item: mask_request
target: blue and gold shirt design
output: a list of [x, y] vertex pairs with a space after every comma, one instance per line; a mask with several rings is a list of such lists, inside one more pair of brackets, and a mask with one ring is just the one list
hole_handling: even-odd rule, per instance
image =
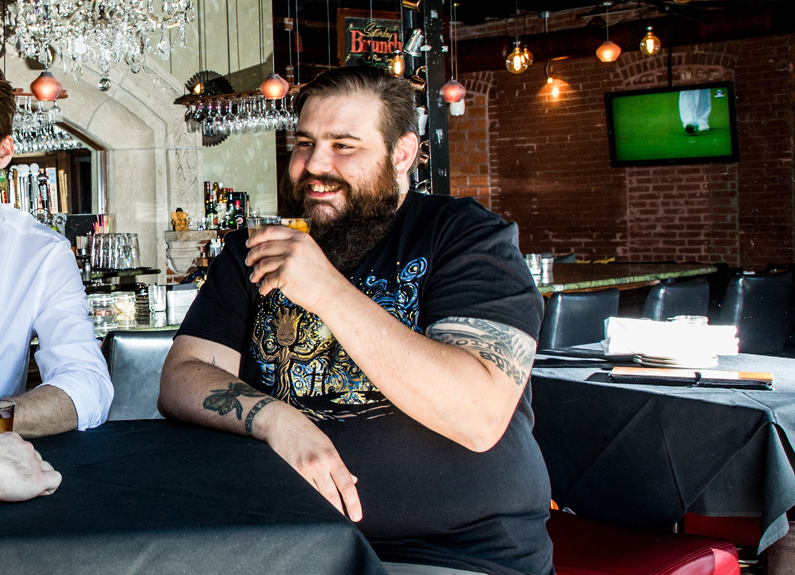
[[[294, 406], [313, 419], [342, 419], [358, 415], [372, 417], [387, 414], [395, 408], [370, 381], [337, 341], [322, 321], [315, 315], [294, 304], [279, 291], [275, 290], [266, 296], [259, 296], [251, 349], [260, 367], [260, 389], [273, 396]], [[364, 293], [407, 327], [417, 332], [423, 332], [419, 316], [419, 282], [427, 270], [427, 260], [418, 258], [403, 266], [392, 281], [369, 275], [359, 280], [357, 286]]]

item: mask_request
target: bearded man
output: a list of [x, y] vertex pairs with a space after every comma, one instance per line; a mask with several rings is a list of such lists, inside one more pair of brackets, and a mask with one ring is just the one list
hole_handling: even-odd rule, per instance
[[471, 200], [426, 196], [407, 191], [418, 153], [417, 118], [411, 85], [376, 68], [331, 69], [304, 87], [295, 102], [300, 116], [289, 170], [280, 188], [280, 209], [285, 215], [311, 217], [312, 235], [279, 226], [264, 227], [247, 239], [245, 231], [228, 234], [223, 252], [212, 265], [207, 280], [178, 333], [163, 370], [159, 408], [164, 415], [233, 433], [247, 434], [267, 443], [341, 512], [348, 512], [383, 560], [495, 573], [552, 574], [551, 544], [545, 529], [551, 492], [545, 466], [533, 435], [528, 381], [542, 314], [542, 301], [517, 247], [517, 229]]

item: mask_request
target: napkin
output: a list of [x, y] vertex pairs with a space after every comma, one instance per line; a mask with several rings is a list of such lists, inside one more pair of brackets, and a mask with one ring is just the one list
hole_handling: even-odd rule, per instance
[[738, 342], [735, 326], [720, 326], [696, 325], [679, 322], [665, 322], [625, 318], [610, 317], [605, 322], [605, 339], [601, 342], [606, 356], [625, 355], [644, 355], [662, 357], [738, 355]]

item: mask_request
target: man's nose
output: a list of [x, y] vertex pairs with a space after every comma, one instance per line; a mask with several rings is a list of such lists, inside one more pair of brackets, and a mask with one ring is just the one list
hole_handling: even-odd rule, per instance
[[306, 163], [306, 171], [312, 174], [318, 175], [331, 173], [333, 169], [330, 150], [327, 150], [320, 146], [316, 146], [312, 150], [311, 154]]

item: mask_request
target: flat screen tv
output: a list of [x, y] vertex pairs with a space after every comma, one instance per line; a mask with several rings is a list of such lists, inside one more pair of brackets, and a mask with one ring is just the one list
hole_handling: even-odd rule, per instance
[[611, 166], [618, 167], [693, 164], [717, 162], [737, 162], [738, 156], [734, 83], [722, 82], [633, 91], [605, 93]]

